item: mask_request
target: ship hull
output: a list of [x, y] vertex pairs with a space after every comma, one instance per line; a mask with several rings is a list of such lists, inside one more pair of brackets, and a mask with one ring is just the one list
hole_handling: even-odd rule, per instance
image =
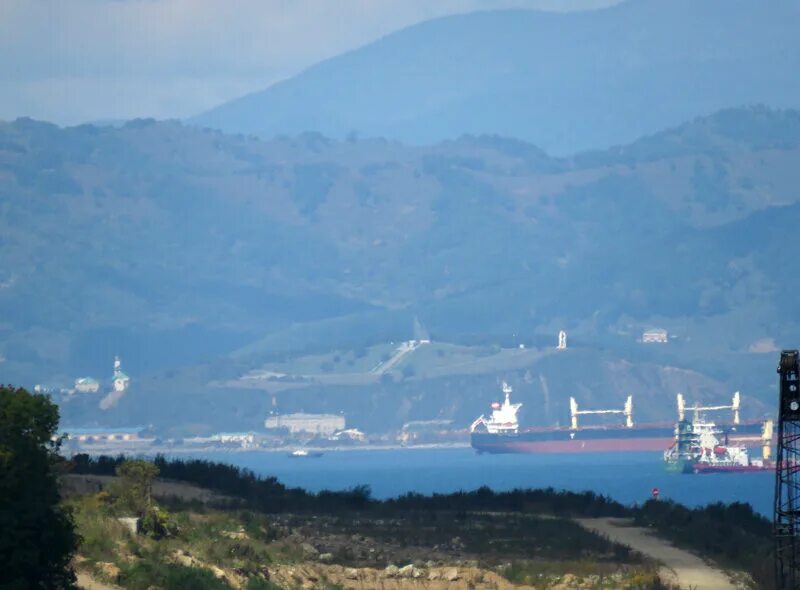
[[[636, 428], [592, 428], [573, 431], [566, 429], [543, 429], [524, 431], [513, 434], [501, 434], [475, 431], [471, 433], [471, 445], [477, 452], [495, 454], [582, 453], [653, 451], [663, 451], [675, 442], [674, 425], [655, 425]], [[760, 447], [762, 443], [760, 435], [761, 427], [760, 422], [736, 426], [736, 430], [729, 429], [728, 436], [730, 444], [739, 444], [749, 447]]]
[[774, 465], [722, 465], [696, 464], [692, 466], [692, 472], [696, 474], [723, 473], [734, 473], [755, 472], [774, 471]]
[[673, 440], [671, 437], [658, 438], [601, 439], [583, 440], [573, 440], [530, 441], [502, 439], [493, 441], [482, 441], [476, 442], [473, 438], [472, 447], [480, 453], [502, 454], [517, 453], [525, 454], [546, 453], [616, 452], [651, 451], [662, 451], [670, 445]]

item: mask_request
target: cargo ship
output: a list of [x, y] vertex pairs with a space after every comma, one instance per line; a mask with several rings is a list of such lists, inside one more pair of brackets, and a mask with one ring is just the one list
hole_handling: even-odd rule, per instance
[[[676, 436], [675, 422], [661, 422], [634, 424], [632, 395], [628, 397], [622, 409], [602, 410], [579, 410], [578, 404], [574, 398], [570, 398], [570, 427], [540, 427], [520, 428], [517, 416], [521, 403], [511, 403], [512, 388], [504, 381], [502, 388], [504, 399], [491, 405], [492, 413], [487, 417], [482, 415], [473, 422], [470, 428], [471, 445], [478, 453], [549, 453], [594, 452], [663, 451], [674, 443]], [[710, 410], [729, 409], [734, 411], [734, 423], [720, 426], [721, 432], [734, 442], [747, 446], [761, 446], [763, 425], [761, 421], [739, 422], [740, 397], [737, 391], [730, 406], [719, 406], [703, 408], [695, 407], [694, 410]], [[624, 423], [615, 425], [583, 426], [579, 424], [579, 417], [590, 414], [618, 414], [624, 416]], [[683, 418], [686, 407], [683, 397], [678, 393], [679, 420]]]
[[775, 466], [769, 459], [771, 450], [772, 436], [771, 424], [767, 422], [762, 432], [762, 459], [751, 459], [747, 448], [743, 445], [731, 445], [726, 436], [722, 441], [718, 436], [724, 436], [722, 432], [713, 422], [709, 422], [696, 416], [694, 421], [682, 420], [676, 425], [676, 440], [664, 454], [664, 459], [667, 470], [680, 473], [692, 473], [697, 474], [758, 472], [774, 470]]

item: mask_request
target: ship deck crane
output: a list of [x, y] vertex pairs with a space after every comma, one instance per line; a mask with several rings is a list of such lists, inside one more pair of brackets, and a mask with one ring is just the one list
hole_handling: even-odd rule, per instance
[[[740, 422], [740, 392], [736, 391], [732, 398], [732, 403], [729, 405], [707, 406], [701, 406], [697, 404], [690, 408], [694, 412], [695, 420], [699, 420], [699, 415], [701, 411], [709, 411], [732, 410], [734, 419], [734, 424], [738, 425]], [[679, 421], [683, 421], [685, 418], [686, 405], [684, 397], [681, 393], [677, 393], [677, 404]]]
[[618, 410], [614, 409], [588, 410], [579, 410], [578, 404], [574, 397], [570, 397], [570, 404], [571, 430], [578, 430], [578, 416], [582, 415], [603, 414], [621, 414], [625, 415], [626, 421], [626, 427], [633, 428], [633, 410], [632, 395], [629, 395], [626, 400], [623, 409]]

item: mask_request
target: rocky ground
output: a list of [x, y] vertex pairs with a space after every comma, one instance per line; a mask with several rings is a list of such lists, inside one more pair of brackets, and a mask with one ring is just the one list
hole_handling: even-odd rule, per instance
[[170, 515], [171, 533], [161, 539], [134, 533], [109, 507], [101, 490], [106, 480], [75, 477], [69, 482], [70, 500], [83, 542], [76, 564], [83, 589], [129, 588], [133, 590], [178, 590], [170, 576], [203, 573], [188, 585], [194, 590], [359, 589], [409, 590], [526, 589], [599, 589], [624, 588], [645, 590], [656, 587], [657, 566], [637, 553], [584, 528], [569, 519], [539, 514], [512, 512], [464, 512], [441, 510], [420, 512], [389, 507], [341, 514], [267, 514], [211, 507], [222, 498], [192, 486], [160, 481], [154, 491]]

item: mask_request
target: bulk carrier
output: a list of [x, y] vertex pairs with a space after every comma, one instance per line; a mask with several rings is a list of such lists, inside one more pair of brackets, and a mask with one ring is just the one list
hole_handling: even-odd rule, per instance
[[[675, 442], [675, 422], [662, 422], [633, 424], [633, 398], [629, 395], [623, 408], [618, 410], [579, 410], [575, 398], [570, 398], [570, 427], [542, 427], [520, 428], [517, 416], [521, 403], [511, 403], [512, 388], [503, 381], [502, 388], [504, 401], [491, 404], [492, 412], [488, 418], [482, 415], [473, 422], [470, 428], [471, 436], [471, 446], [480, 453], [538, 453], [663, 451]], [[732, 410], [735, 418], [731, 424], [722, 424], [718, 427], [721, 434], [734, 443], [746, 446], [761, 446], [764, 425], [761, 421], [739, 422], [740, 395], [737, 391], [730, 406], [695, 407], [694, 410]], [[580, 426], [578, 417], [590, 414], [618, 414], [624, 416], [624, 423], [616, 425]], [[678, 394], [679, 421], [684, 419], [685, 403], [682, 395]]]

